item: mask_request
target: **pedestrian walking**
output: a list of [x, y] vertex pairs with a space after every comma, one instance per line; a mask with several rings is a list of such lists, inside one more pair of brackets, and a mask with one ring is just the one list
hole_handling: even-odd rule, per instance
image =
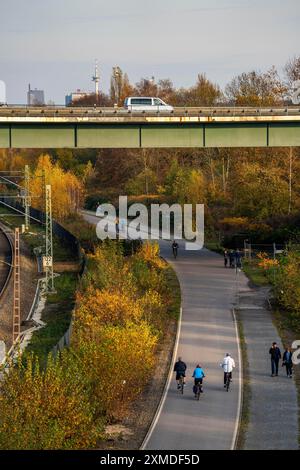
[[228, 263], [228, 259], [229, 255], [228, 256], [228, 252], [225, 248], [224, 253], [224, 265], [226, 269]]
[[281, 358], [281, 352], [276, 342], [273, 342], [269, 352], [271, 359], [271, 369], [272, 373], [271, 376], [274, 377], [274, 375], [278, 376], [278, 372], [279, 362]]
[[283, 355], [283, 361], [282, 366], [285, 366], [286, 368], [286, 373], [288, 378], [292, 378], [292, 371], [293, 367], [292, 354], [291, 349], [288, 347], [287, 346]]
[[237, 249], [234, 254], [235, 260], [235, 265], [237, 268], [241, 268], [242, 266], [241, 262], [242, 254], [239, 249]]
[[229, 266], [232, 268], [234, 268], [234, 251], [232, 250], [230, 250], [229, 255]]

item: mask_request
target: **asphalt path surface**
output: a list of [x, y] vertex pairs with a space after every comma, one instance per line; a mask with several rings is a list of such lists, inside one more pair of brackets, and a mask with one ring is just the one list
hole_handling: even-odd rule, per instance
[[[246, 286], [247, 280], [241, 272], [236, 279], [235, 269], [224, 268], [222, 257], [205, 249], [198, 251], [184, 251], [184, 242], [180, 242], [178, 257], [174, 260], [170, 251], [170, 243], [161, 242], [161, 253], [174, 267], [180, 283], [182, 294], [182, 317], [177, 356], [181, 356], [187, 365], [186, 385], [183, 396], [178, 392], [174, 376], [171, 382], [159, 417], [145, 447], [147, 449], [176, 449], [180, 450], [231, 449], [234, 443], [239, 410], [239, 392], [240, 382], [239, 375], [238, 346], [235, 323], [231, 314], [238, 284], [240, 289]], [[231, 390], [227, 393], [223, 387], [223, 372], [220, 366], [226, 351], [232, 355], [236, 363]], [[204, 391], [199, 402], [195, 401], [192, 389], [193, 385], [192, 372], [197, 363], [201, 364], [205, 372]]]
[[[182, 295], [182, 317], [177, 352], [187, 364], [186, 384], [183, 396], [178, 392], [174, 374], [167, 390], [164, 402], [153, 428], [145, 444], [145, 449], [193, 450], [216, 449], [229, 449], [233, 447], [239, 411], [239, 395], [241, 385], [239, 375], [238, 344], [235, 324], [232, 313], [232, 308], [235, 301], [237, 289], [246, 289], [247, 280], [243, 273], [237, 275], [234, 269], [224, 268], [222, 256], [204, 249], [195, 251], [185, 251], [183, 241], [179, 242], [178, 258], [174, 261], [170, 242], [160, 240], [161, 254], [174, 267], [180, 283]], [[223, 387], [223, 371], [220, 365], [226, 352], [230, 353], [236, 361], [236, 368], [233, 375], [233, 383], [228, 393]], [[197, 363], [201, 364], [205, 372], [204, 391], [199, 401], [195, 400], [192, 389], [193, 385], [192, 373]], [[86, 213], [83, 216], [91, 223], [97, 223], [97, 217]]]

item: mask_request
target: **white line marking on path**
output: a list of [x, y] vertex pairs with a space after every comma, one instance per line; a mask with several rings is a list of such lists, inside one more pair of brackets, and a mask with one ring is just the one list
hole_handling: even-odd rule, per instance
[[232, 312], [235, 325], [236, 336], [238, 349], [239, 372], [239, 377], [238, 381], [239, 385], [238, 400], [238, 405], [234, 432], [231, 446], [231, 450], [235, 450], [236, 449], [239, 427], [240, 425], [242, 406], [241, 407], [242, 401], [242, 386], [243, 368], [242, 357], [241, 353], [240, 340], [238, 329], [237, 319], [236, 317], [235, 310], [233, 307]]
[[173, 375], [174, 362], [177, 355], [179, 341], [181, 329], [182, 315], [182, 305], [180, 308], [180, 313], [177, 330], [176, 337], [169, 373], [162, 396], [155, 415], [150, 427], [140, 448], [141, 450], [145, 449], [151, 437], [155, 427], [158, 421], [164, 404], [168, 393]]

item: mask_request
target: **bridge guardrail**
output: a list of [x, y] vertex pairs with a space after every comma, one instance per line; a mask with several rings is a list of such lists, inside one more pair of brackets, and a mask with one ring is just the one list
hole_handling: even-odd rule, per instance
[[173, 112], [168, 112], [158, 109], [146, 112], [142, 111], [132, 111], [124, 108], [102, 107], [55, 107], [50, 106], [40, 107], [29, 107], [25, 105], [24, 106], [0, 107], [0, 117], [53, 117], [94, 117], [98, 116], [107, 117], [125, 117], [166, 116], [212, 116], [265, 116], [281, 116], [279, 115], [287, 116], [299, 115], [300, 111], [300, 106], [251, 107], [224, 106], [214, 107], [206, 107], [202, 106], [192, 107], [174, 107]]

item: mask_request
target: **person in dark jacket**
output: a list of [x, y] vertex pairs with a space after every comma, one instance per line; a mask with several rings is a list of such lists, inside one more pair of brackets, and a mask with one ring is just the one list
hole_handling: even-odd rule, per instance
[[271, 365], [272, 375], [270, 376], [274, 377], [274, 375], [278, 376], [278, 370], [279, 362], [281, 358], [281, 352], [276, 342], [273, 342], [271, 347], [269, 351], [269, 353], [271, 357]]
[[283, 355], [283, 361], [282, 366], [286, 365], [286, 373], [288, 378], [292, 378], [292, 367], [293, 369], [292, 354], [291, 349], [288, 347], [287, 347]]
[[228, 252], [225, 248], [224, 253], [224, 266], [227, 267], [228, 261], [228, 256], [229, 258]]
[[180, 377], [185, 377], [185, 373], [187, 368], [186, 364], [183, 362], [181, 357], [179, 357], [177, 362], [175, 363], [174, 368], [174, 372], [176, 372], [176, 376], [177, 386], [179, 389], [180, 387], [179, 383]]
[[235, 265], [237, 268], [241, 268], [242, 266], [242, 261], [241, 263], [242, 255], [242, 254], [239, 249], [237, 249], [234, 254], [235, 260]]
[[230, 267], [233, 268], [234, 266], [235, 255], [233, 250], [232, 249], [229, 253], [229, 257]]

